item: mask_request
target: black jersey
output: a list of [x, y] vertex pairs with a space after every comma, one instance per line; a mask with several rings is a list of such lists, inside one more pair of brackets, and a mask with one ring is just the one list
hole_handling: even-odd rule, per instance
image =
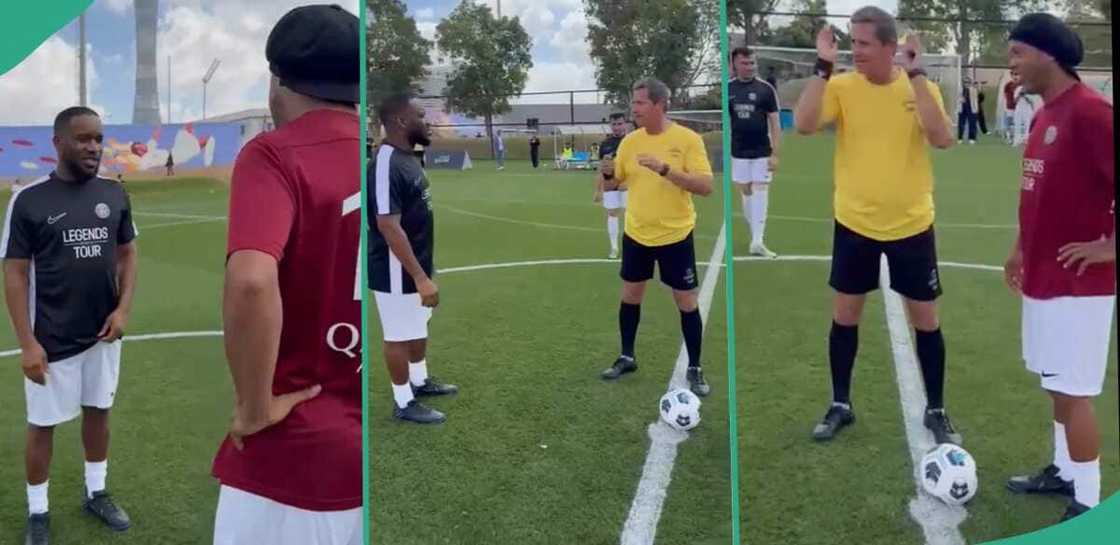
[[430, 277], [433, 273], [434, 226], [429, 183], [420, 162], [410, 153], [384, 143], [368, 167], [367, 176], [368, 189], [367, 193], [370, 236], [368, 263], [370, 289], [380, 292], [399, 294], [417, 293], [415, 283], [389, 248], [387, 242], [376, 226], [376, 216], [399, 215], [402, 228], [421, 267]]
[[732, 80], [729, 84], [729, 109], [732, 125], [732, 158], [748, 159], [769, 157], [772, 152], [769, 131], [769, 113], [779, 112], [779, 101], [775, 89], [769, 83], [757, 78], [748, 81]]
[[132, 241], [139, 234], [133, 222], [130, 200], [121, 185], [109, 179], [98, 177], [79, 182], [64, 181], [52, 173], [14, 192], [9, 204], [0, 249], [5, 259], [27, 259], [31, 261], [30, 292], [31, 321], [35, 336], [46, 352], [50, 363], [81, 353], [94, 345], [107, 317], [116, 309], [119, 299], [119, 287], [117, 283], [117, 247]]

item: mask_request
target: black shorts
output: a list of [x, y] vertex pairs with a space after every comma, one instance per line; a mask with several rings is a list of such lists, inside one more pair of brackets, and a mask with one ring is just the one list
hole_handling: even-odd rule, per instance
[[907, 238], [887, 242], [879, 241], [863, 236], [836, 222], [834, 236], [831, 272], [829, 284], [838, 292], [851, 295], [861, 295], [879, 289], [881, 255], [885, 254], [889, 265], [891, 288], [908, 299], [919, 301], [934, 301], [942, 294], [937, 261], [934, 231], [932, 227], [926, 231]]
[[625, 234], [622, 243], [621, 278], [628, 282], [644, 282], [653, 278], [655, 262], [660, 272], [660, 280], [674, 290], [687, 291], [698, 287], [693, 233], [690, 233], [686, 238], [678, 242], [662, 246], [644, 246]]

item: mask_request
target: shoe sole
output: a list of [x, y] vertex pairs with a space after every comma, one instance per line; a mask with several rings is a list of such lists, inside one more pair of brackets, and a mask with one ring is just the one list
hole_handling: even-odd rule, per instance
[[854, 415], [850, 420], [843, 421], [831, 432], [833, 433], [827, 435], [819, 434], [815, 431], [813, 432], [812, 437], [816, 442], [826, 442], [832, 440], [844, 429], [856, 423]]
[[131, 528], [131, 522], [123, 526], [115, 526], [110, 524], [104, 519], [100, 516], [91, 510], [84, 506], [83, 507], [83, 511], [88, 515], [93, 517], [99, 521], [111, 530], [115, 532], [124, 532]]
[[1043, 490], [1019, 488], [1008, 481], [1005, 485], [1006, 489], [1013, 493], [1021, 495], [1060, 496], [1058, 497], [1074, 498], [1074, 492], [1066, 490]]
[[623, 376], [629, 374], [636, 372], [637, 368], [635, 368], [624, 370], [615, 375], [602, 374], [600, 375], [603, 380], [612, 381], [617, 380]]
[[421, 398], [438, 397], [456, 395], [458, 392], [457, 388], [456, 390], [452, 391], [439, 392], [435, 393], [428, 393], [414, 392], [414, 397]]
[[397, 421], [410, 423], [423, 425], [440, 424], [446, 422], [446, 417], [436, 420], [418, 420], [405, 418], [398, 416], [394, 415], [394, 417]]

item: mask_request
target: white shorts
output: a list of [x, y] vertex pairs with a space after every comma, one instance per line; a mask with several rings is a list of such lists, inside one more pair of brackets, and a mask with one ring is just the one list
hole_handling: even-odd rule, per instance
[[772, 179], [772, 175], [769, 166], [769, 157], [750, 159], [732, 158], [732, 180], [736, 183], [742, 184], [751, 183], [770, 183]]
[[382, 328], [384, 340], [388, 342], [403, 342], [428, 338], [428, 329], [427, 325], [432, 315], [432, 309], [421, 304], [421, 298], [419, 294], [393, 294], [374, 291], [375, 299]]
[[602, 198], [603, 207], [608, 210], [626, 208], [627, 204], [627, 191], [623, 190], [615, 190], [613, 191], [604, 191]]
[[1022, 343], [1023, 357], [1028, 370], [1039, 375], [1043, 389], [1073, 396], [1096, 396], [1101, 394], [1107, 368], [1115, 300], [1115, 296], [1063, 297], [1045, 300], [1023, 297], [1022, 318]]
[[25, 377], [25, 394], [28, 423], [42, 427], [54, 426], [77, 418], [81, 413], [81, 407], [108, 409], [112, 407], [118, 384], [121, 352], [121, 340], [110, 343], [99, 342], [83, 352], [71, 357], [47, 364], [46, 385], [38, 385]]
[[221, 485], [215, 521], [214, 545], [360, 545], [363, 539], [362, 508], [339, 511], [310, 511], [290, 506], [237, 489]]

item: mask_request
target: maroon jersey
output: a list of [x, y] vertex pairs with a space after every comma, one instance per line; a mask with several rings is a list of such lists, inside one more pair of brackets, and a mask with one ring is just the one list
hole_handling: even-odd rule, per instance
[[1091, 264], [1081, 276], [1076, 275], [1076, 266], [1066, 270], [1057, 260], [1060, 248], [1068, 243], [1093, 241], [1113, 234], [1115, 192], [1113, 142], [1113, 107], [1100, 95], [1080, 82], [1047, 103], [1034, 117], [1024, 156], [1019, 214], [1020, 236], [1024, 264], [1023, 293], [1030, 298], [1045, 299], [1066, 296], [1094, 296], [1115, 294], [1115, 264]]
[[361, 507], [361, 485], [360, 287], [357, 276], [359, 246], [361, 153], [358, 115], [334, 110], [315, 110], [248, 143], [237, 157], [232, 177], [229, 220], [228, 255], [240, 250], [258, 250], [276, 257], [279, 269], [279, 286], [283, 304], [283, 328], [272, 390], [278, 395], [320, 384], [323, 391], [315, 398], [296, 406], [284, 421], [244, 440], [244, 450], [237, 451], [227, 437], [216, 457], [212, 472], [223, 484], [302, 509], [318, 511], [344, 510]]

